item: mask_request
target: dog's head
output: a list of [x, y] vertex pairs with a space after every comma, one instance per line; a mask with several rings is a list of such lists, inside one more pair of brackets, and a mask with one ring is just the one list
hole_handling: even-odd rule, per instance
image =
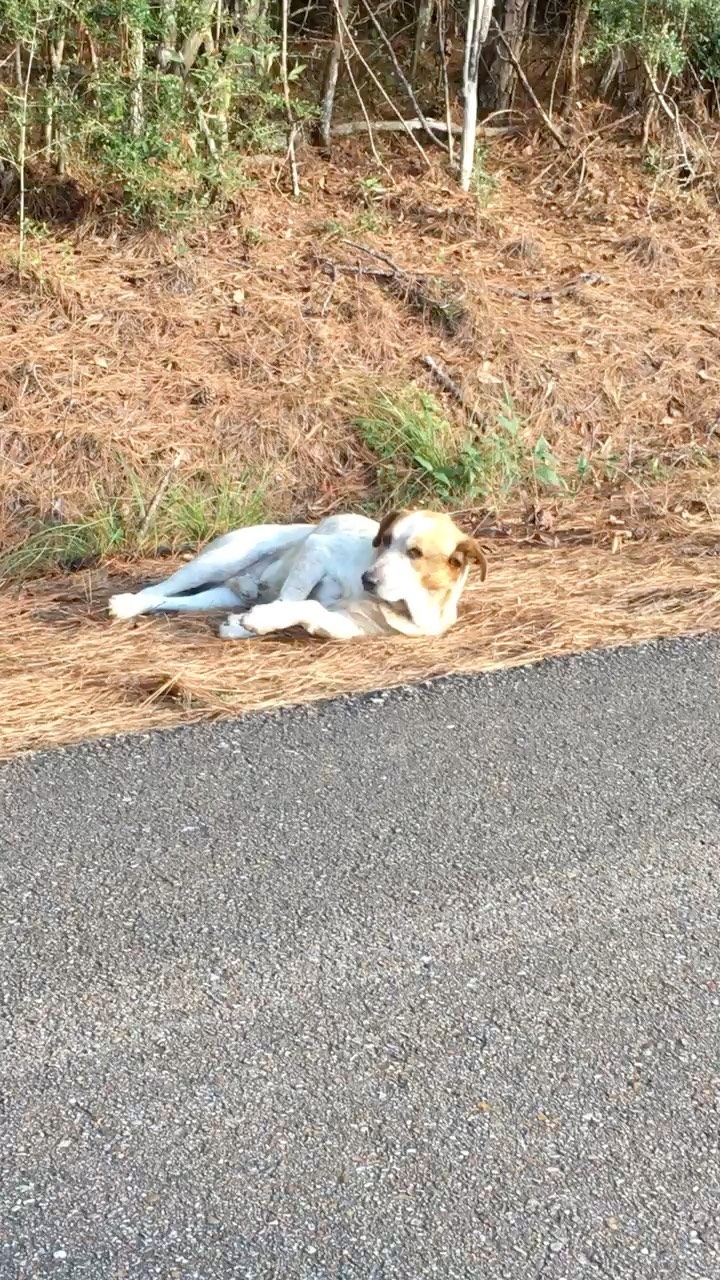
[[363, 577], [363, 585], [368, 594], [389, 604], [407, 604], [412, 614], [412, 604], [422, 594], [433, 597], [441, 609], [445, 600], [457, 599], [464, 586], [470, 567], [477, 564], [483, 581], [487, 571], [487, 560], [478, 542], [464, 533], [447, 514], [427, 511], [406, 511], [391, 511], [382, 521], [372, 544], [377, 550], [375, 561]]

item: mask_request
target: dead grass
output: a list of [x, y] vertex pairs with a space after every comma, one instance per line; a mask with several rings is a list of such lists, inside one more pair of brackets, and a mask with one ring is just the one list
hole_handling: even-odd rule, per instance
[[[368, 215], [359, 180], [374, 174], [369, 160], [338, 148], [334, 165], [303, 156], [304, 201], [295, 206], [262, 169], [237, 224], [195, 233], [182, 240], [96, 236], [88, 223], [74, 233], [32, 239], [23, 276], [13, 264], [14, 231], [0, 229], [3, 305], [0, 315], [0, 551], [12, 567], [17, 549], [51, 522], [78, 524], [111, 508], [120, 524], [123, 559], [75, 576], [52, 574], [18, 592], [17, 575], [7, 570], [4, 597], [2, 754], [112, 731], [173, 723], [403, 681], [444, 671], [487, 669], [567, 651], [718, 626], [718, 563], [707, 554], [718, 547], [720, 390], [720, 222], [703, 195], [662, 193], [645, 184], [630, 148], [597, 145], [583, 178], [541, 145], [512, 142], [493, 147], [488, 163], [498, 187], [489, 210], [457, 191], [440, 173], [420, 178], [399, 141], [393, 143], [395, 179]], [[219, 646], [202, 623], [144, 621], [133, 631], [110, 626], [103, 614], [109, 571], [137, 579], [168, 571], [147, 558], [161, 542], [178, 551], [202, 534], [202, 521], [181, 521], [175, 495], [192, 493], [199, 505], [236, 483], [243, 503], [261, 484], [269, 512], [280, 519], [384, 502], [377, 461], [353, 423], [379, 389], [395, 396], [413, 384], [439, 397], [460, 443], [468, 434], [466, 413], [432, 382], [420, 360], [427, 353], [447, 369], [490, 428], [508, 395], [529, 447], [543, 436], [566, 486], [551, 493], [524, 475], [510, 492], [477, 501], [464, 518], [507, 531], [486, 592], [473, 597], [462, 625], [438, 644], [362, 644], [351, 651], [318, 644]], [[460, 323], [452, 333], [376, 278], [327, 271], [327, 263], [370, 264], [346, 239], [385, 253], [406, 270], [442, 282], [443, 296], [462, 299]], [[145, 542], [137, 538], [144, 512], [179, 449], [184, 459]], [[601, 282], [569, 292], [552, 290], [584, 273], [596, 273]]]

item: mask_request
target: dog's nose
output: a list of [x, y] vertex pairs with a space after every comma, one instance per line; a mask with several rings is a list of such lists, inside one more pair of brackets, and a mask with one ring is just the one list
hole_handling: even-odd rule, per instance
[[377, 580], [371, 572], [365, 572], [362, 576], [362, 582], [363, 588], [371, 594], [377, 585]]

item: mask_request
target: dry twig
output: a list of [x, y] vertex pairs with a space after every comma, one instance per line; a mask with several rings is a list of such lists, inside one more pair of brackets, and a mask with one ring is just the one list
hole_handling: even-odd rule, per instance
[[493, 292], [529, 301], [539, 301], [548, 302], [553, 301], [556, 297], [565, 296], [575, 293], [579, 288], [604, 282], [604, 278], [601, 274], [592, 272], [584, 272], [579, 274], [571, 280], [554, 286], [547, 286], [542, 289], [533, 291], [520, 289], [515, 289], [500, 285], [493, 284], [489, 286]]
[[186, 456], [184, 450], [179, 450], [164, 474], [152, 499], [146, 511], [138, 533], [138, 540], [142, 544], [153, 522], [163, 498], [166, 493], [173, 478]]
[[480, 426], [484, 425], [481, 417], [475, 408], [468, 400], [463, 391], [442, 366], [437, 363], [431, 355], [424, 355], [421, 362], [441, 387], [456, 399], [463, 407], [471, 424]]

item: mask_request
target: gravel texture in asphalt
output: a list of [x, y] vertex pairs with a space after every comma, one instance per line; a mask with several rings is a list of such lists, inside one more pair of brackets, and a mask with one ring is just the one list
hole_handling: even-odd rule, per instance
[[2, 1108], [0, 1112], [0, 1278], [85, 1277], [89, 1280], [503, 1280], [717, 1280], [720, 1275], [720, 640], [709, 638], [581, 658], [227, 723], [91, 744], [13, 762], [0, 771], [0, 952]]

